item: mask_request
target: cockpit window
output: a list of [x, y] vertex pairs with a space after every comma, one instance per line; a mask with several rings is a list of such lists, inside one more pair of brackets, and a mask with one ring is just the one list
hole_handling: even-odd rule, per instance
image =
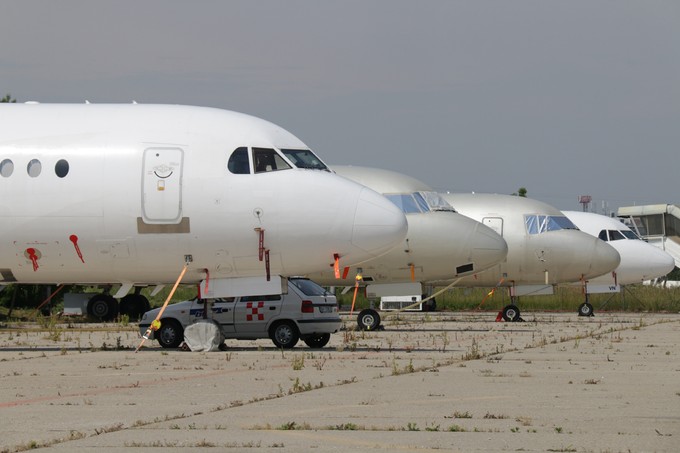
[[630, 230], [621, 230], [621, 232], [627, 239], [640, 240], [641, 240], [640, 237], [638, 237], [636, 233]]
[[318, 159], [318, 158], [312, 151], [308, 150], [284, 149], [280, 149], [283, 153], [297, 168], [304, 169], [310, 169], [330, 171], [326, 165]]
[[455, 210], [439, 193], [430, 191], [423, 191], [416, 194], [422, 196], [425, 200], [431, 211], [448, 211], [455, 212]]
[[391, 201], [406, 214], [411, 213], [417, 213], [422, 212], [418, 204], [414, 198], [411, 194], [387, 194], [386, 197]]
[[255, 173], [259, 173], [289, 169], [291, 168], [289, 164], [273, 149], [265, 148], [252, 148], [253, 161], [255, 169]]
[[567, 217], [563, 216], [530, 215], [525, 215], [525, 223], [528, 234], [541, 234], [550, 231], [554, 231], [568, 229], [579, 230]]
[[597, 237], [605, 241], [611, 241], [622, 240], [626, 239], [639, 240], [639, 237], [633, 232], [629, 230], [622, 230], [624, 231], [616, 230], [602, 230]]
[[405, 214], [435, 211], [447, 211], [456, 212], [437, 192], [416, 192], [411, 194], [386, 194], [385, 196], [404, 212]]
[[609, 233], [610, 241], [620, 240], [624, 240], [626, 238], [625, 237], [620, 231], [616, 230], [609, 230]]
[[250, 174], [249, 161], [247, 147], [239, 147], [232, 153], [229, 159], [228, 164], [228, 169], [231, 173], [236, 174]]
[[425, 198], [421, 194], [416, 192], [417, 193], [413, 193], [413, 197], [415, 200], [421, 212], [427, 212], [429, 211], [429, 207], [427, 202]]

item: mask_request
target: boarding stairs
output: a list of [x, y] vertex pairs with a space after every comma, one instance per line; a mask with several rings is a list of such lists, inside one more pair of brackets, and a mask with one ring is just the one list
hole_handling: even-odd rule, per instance
[[676, 267], [680, 267], [680, 206], [669, 204], [661, 204], [657, 205], [648, 205], [624, 207], [620, 207], [618, 211], [618, 216], [643, 239], [649, 243], [665, 251], [673, 257]]

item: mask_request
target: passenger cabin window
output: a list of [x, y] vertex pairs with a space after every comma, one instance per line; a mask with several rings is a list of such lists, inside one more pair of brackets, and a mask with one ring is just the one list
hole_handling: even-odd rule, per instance
[[318, 159], [318, 158], [312, 151], [308, 150], [281, 149], [282, 153], [298, 168], [303, 169], [309, 169], [330, 171], [326, 165]]
[[6, 178], [11, 176], [14, 170], [14, 165], [12, 160], [8, 159], [4, 159], [0, 164], [0, 174], [1, 176]]
[[28, 163], [27, 168], [27, 172], [29, 176], [33, 178], [38, 177], [41, 173], [42, 169], [42, 165], [40, 161], [37, 159], [33, 159]]
[[234, 150], [229, 159], [228, 164], [228, 169], [231, 173], [236, 174], [250, 174], [250, 169], [249, 162], [248, 151], [246, 147], [240, 147]]
[[526, 229], [529, 234], [539, 234], [551, 231], [555, 231], [559, 230], [568, 229], [579, 230], [567, 217], [563, 216], [530, 215], [525, 215], [525, 223]]
[[55, 173], [59, 178], [63, 178], [68, 174], [69, 170], [69, 166], [68, 161], [64, 160], [65, 159], [60, 159], [55, 165]]
[[253, 160], [255, 169], [255, 173], [259, 173], [289, 169], [291, 168], [289, 164], [273, 149], [265, 148], [252, 148]]

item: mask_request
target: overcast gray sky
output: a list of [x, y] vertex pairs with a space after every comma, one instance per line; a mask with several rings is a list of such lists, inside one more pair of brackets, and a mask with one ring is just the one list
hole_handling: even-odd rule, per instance
[[530, 196], [564, 209], [581, 209], [576, 197], [590, 193], [601, 211], [602, 200], [612, 209], [629, 204], [680, 203], [680, 1], [639, 1], [401, 1], [43, 1], [21, 0], [0, 3], [0, 93], [10, 93], [20, 101], [176, 103], [220, 107], [260, 116], [292, 131], [330, 164], [352, 164], [384, 168], [408, 174], [444, 191], [512, 193], [525, 186]]

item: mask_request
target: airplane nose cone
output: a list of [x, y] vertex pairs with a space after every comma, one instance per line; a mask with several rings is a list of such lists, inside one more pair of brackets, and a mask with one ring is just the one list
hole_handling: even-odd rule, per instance
[[477, 222], [474, 232], [468, 243], [472, 260], [475, 264], [475, 271], [481, 271], [489, 268], [505, 260], [508, 252], [508, 247], [506, 241], [492, 229], [482, 224]]
[[619, 243], [627, 247], [626, 251], [621, 251], [622, 260], [617, 273], [622, 284], [635, 283], [664, 276], [671, 272], [675, 266], [675, 261], [672, 256], [660, 249], [641, 240], [628, 240], [626, 241], [616, 241], [611, 244], [616, 245]]
[[586, 279], [602, 275], [612, 271], [619, 265], [621, 259], [617, 250], [602, 240], [593, 237], [593, 244], [590, 255], [590, 267], [585, 274]]
[[358, 198], [354, 219], [354, 223], [351, 240], [353, 245], [367, 252], [374, 257], [382, 255], [390, 250], [405, 239], [408, 229], [407, 220], [402, 211], [386, 198], [371, 189], [363, 188]]
[[646, 280], [665, 276], [673, 270], [675, 266], [675, 260], [670, 254], [653, 246], [651, 246], [655, 251], [649, 254], [646, 265], [647, 271], [644, 278]]

